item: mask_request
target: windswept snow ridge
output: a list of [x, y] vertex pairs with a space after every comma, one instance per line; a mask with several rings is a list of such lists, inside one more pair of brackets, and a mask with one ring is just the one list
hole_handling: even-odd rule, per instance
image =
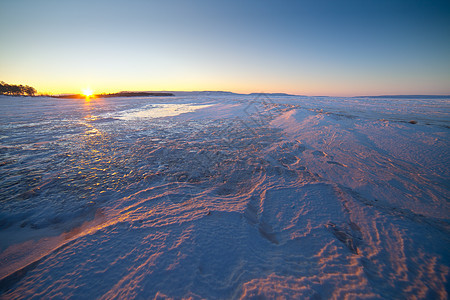
[[168, 298], [219, 299], [242, 298], [338, 299], [349, 298], [392, 299], [447, 299], [450, 267], [449, 178], [449, 99], [398, 99], [394, 102], [378, 99], [245, 96], [230, 95], [162, 98], [112, 98], [91, 100], [0, 97], [0, 297], [5, 299], [44, 298]]

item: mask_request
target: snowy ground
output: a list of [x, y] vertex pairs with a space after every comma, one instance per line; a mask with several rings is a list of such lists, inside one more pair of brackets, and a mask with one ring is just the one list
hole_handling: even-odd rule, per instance
[[450, 99], [411, 99], [241, 96], [240, 95], [94, 99], [90, 101], [43, 98], [0, 97], [0, 298], [105, 298], [233, 298], [274, 297], [324, 299], [337, 298], [406, 299], [445, 299], [449, 298], [450, 246], [450, 169]]

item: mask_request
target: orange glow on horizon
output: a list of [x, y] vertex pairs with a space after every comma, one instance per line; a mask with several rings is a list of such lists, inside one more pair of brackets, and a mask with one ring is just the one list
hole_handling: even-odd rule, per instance
[[[166, 84], [156, 82], [151, 84], [138, 82], [127, 84], [102, 83], [98, 84], [90, 80], [91, 87], [80, 90], [79, 86], [87, 86], [85, 82], [76, 82], [66, 86], [65, 84], [49, 86], [36, 84], [30, 81], [30, 85], [36, 88], [41, 95], [81, 94], [85, 97], [90, 97], [91, 99], [96, 95], [115, 93], [122, 91], [155, 91], [159, 92], [194, 91], [227, 91], [244, 94], [253, 93], [284, 93], [296, 95], [315, 96], [350, 97], [354, 96], [375, 95], [395, 95], [418, 94], [420, 91], [411, 91], [406, 89], [393, 87], [389, 86], [385, 89], [374, 87], [360, 87], [354, 88], [349, 92], [345, 85], [340, 82], [318, 84], [313, 82], [304, 81], [303, 85], [294, 86], [289, 82], [285, 83], [281, 82], [268, 83], [261, 85], [252, 82], [247, 84], [244, 80], [238, 84], [223, 84], [207, 83], [203, 84], [193, 83], [180, 83], [176, 81]], [[445, 91], [426, 91], [430, 94], [445, 95]]]

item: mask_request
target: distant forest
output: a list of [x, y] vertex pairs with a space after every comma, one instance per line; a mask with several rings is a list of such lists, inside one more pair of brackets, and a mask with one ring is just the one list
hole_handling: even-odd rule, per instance
[[[161, 92], [128, 92], [122, 91], [122, 92], [107, 94], [97, 94], [92, 96], [95, 97], [104, 98], [119, 97], [138, 97], [159, 96], [174, 96], [174, 94], [173, 93]], [[54, 98], [75, 99], [82, 99], [86, 98], [86, 96], [79, 94], [72, 94], [68, 95], [60, 95], [50, 96]]]
[[0, 81], [0, 94], [3, 95], [25, 96], [33, 96], [37, 93], [36, 89], [30, 86], [24, 85], [16, 85], [8, 84], [2, 81]]

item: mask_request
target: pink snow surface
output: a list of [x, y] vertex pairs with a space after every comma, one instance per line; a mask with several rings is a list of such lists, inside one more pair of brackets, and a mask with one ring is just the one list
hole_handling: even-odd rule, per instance
[[[449, 194], [449, 128], [440, 124], [410, 123], [409, 113], [390, 105], [384, 112], [375, 100], [292, 97], [256, 98], [234, 97], [187, 98], [189, 109], [176, 116], [150, 120], [151, 114], [132, 111], [140, 119], [111, 121], [109, 127], [134, 126], [140, 122], [169, 122], [170, 137], [152, 137], [157, 147], [139, 152], [140, 169], [148, 174], [128, 186], [118, 199], [103, 202], [83, 223], [63, 232], [56, 229], [47, 234], [18, 226], [5, 229], [1, 236], [26, 235], [25, 239], [7, 245], [0, 254], [0, 298], [5, 299], [61, 298], [88, 299], [163, 299], [167, 298], [214, 299], [275, 299], [448, 299], [450, 257]], [[92, 121], [92, 128], [105, 135], [111, 130]], [[114, 112], [98, 113], [99, 118], [115, 117]], [[196, 111], [191, 105], [202, 105]], [[158, 169], [152, 166], [158, 159]]]

